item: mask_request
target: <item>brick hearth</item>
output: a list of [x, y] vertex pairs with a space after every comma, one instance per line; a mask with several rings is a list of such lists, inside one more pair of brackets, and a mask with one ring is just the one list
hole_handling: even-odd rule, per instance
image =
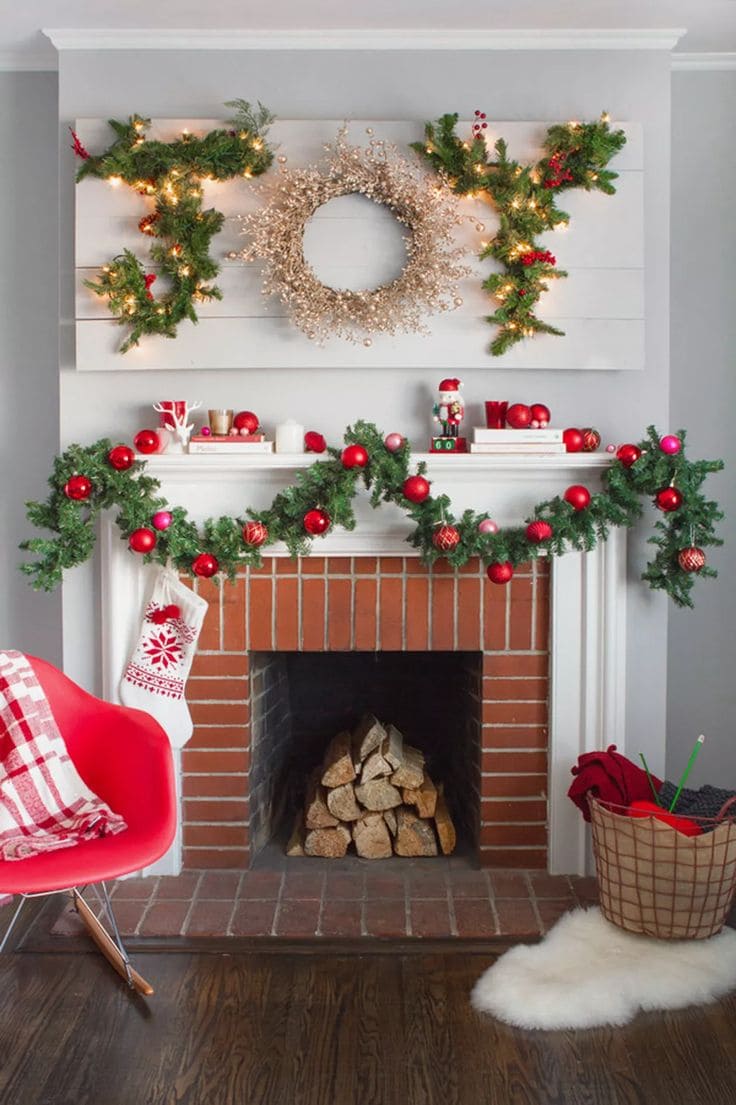
[[519, 569], [508, 587], [489, 584], [478, 560], [456, 573], [441, 561], [430, 571], [413, 557], [312, 557], [299, 560], [272, 558], [220, 588], [210, 581], [197, 581], [195, 587], [210, 603], [188, 687], [188, 699], [195, 724], [194, 736], [183, 752], [183, 852], [185, 868], [245, 868], [250, 864], [251, 706], [262, 690], [261, 675], [251, 667], [251, 655], [284, 651], [461, 651], [482, 653], [479, 858], [483, 865], [514, 868], [545, 868], [547, 857], [547, 766], [548, 566], [543, 560]]

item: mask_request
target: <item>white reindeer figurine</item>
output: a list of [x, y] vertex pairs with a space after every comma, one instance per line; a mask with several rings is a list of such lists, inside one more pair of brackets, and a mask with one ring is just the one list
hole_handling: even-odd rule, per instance
[[[183, 453], [187, 451], [190, 437], [194, 428], [194, 423], [188, 421], [191, 414], [202, 406], [202, 401], [192, 403], [186, 402], [174, 404], [153, 403], [153, 410], [165, 416], [166, 429], [172, 439], [168, 451], [175, 453]], [[173, 423], [173, 427], [169, 424]]]

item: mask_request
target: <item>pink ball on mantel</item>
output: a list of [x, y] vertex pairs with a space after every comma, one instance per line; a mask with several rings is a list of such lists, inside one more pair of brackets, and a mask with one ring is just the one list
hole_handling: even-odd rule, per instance
[[479, 523], [478, 528], [479, 532], [486, 534], [493, 534], [497, 533], [499, 528], [497, 523], [491, 519], [484, 519]]
[[233, 436], [235, 437], [239, 436], [240, 431], [235, 427], [234, 426], [230, 429], [229, 434], [229, 436]]
[[398, 451], [404, 443], [404, 437], [397, 432], [392, 432], [387, 435], [384, 440], [384, 444], [387, 450], [393, 453]]
[[618, 447], [614, 444], [610, 444], [606, 446], [606, 452], [609, 453], [615, 453], [617, 448]]
[[211, 435], [211, 431], [210, 427], [205, 425], [201, 427], [200, 431], [200, 435], [206, 437]]
[[151, 522], [154, 528], [159, 531], [164, 531], [172, 524], [173, 518], [171, 512], [163, 510], [155, 513], [152, 517]]
[[681, 450], [681, 440], [675, 435], [670, 434], [663, 436], [660, 440], [660, 448], [663, 453], [670, 455], [675, 455]]

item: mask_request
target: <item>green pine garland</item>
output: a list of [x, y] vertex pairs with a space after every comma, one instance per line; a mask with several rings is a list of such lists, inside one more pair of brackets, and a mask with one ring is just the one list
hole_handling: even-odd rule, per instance
[[582, 124], [575, 122], [549, 127], [544, 144], [545, 156], [534, 165], [523, 165], [508, 158], [506, 142], [500, 138], [495, 143], [496, 160], [489, 156], [485, 141], [479, 131], [470, 141], [463, 141], [456, 133], [458, 114], [445, 114], [435, 123], [425, 124], [425, 141], [411, 146], [445, 177], [453, 191], [463, 196], [483, 196], [492, 202], [500, 216], [500, 227], [494, 237], [482, 248], [480, 259], [492, 258], [502, 266], [502, 271], [492, 273], [481, 285], [501, 304], [487, 320], [500, 328], [489, 349], [497, 357], [516, 343], [539, 332], [561, 335], [565, 332], [539, 319], [534, 311], [550, 280], [568, 276], [556, 267], [556, 258], [535, 240], [539, 234], [569, 224], [569, 215], [556, 206], [558, 194], [573, 187], [613, 194], [616, 174], [605, 167], [627, 141], [622, 130], [611, 131], [606, 113], [599, 121]]
[[[64, 570], [90, 559], [95, 547], [95, 522], [101, 510], [118, 508], [116, 521], [124, 541], [137, 529], [150, 527], [153, 514], [167, 508], [174, 517], [169, 528], [157, 534], [156, 548], [146, 557], [191, 573], [194, 559], [203, 552], [210, 553], [230, 578], [241, 565], [259, 566], [261, 551], [244, 545], [242, 530], [246, 520], [260, 521], [268, 528], [267, 544], [283, 540], [293, 557], [308, 555], [313, 545], [302, 524], [305, 513], [318, 507], [326, 512], [334, 525], [355, 529], [353, 500], [361, 482], [369, 492], [373, 508], [386, 501], [400, 506], [416, 525], [408, 540], [429, 565], [442, 555], [457, 569], [472, 557], [480, 557], [485, 564], [521, 564], [542, 554], [561, 555], [569, 549], [588, 550], [607, 537], [611, 526], [633, 526], [643, 513], [642, 501], [673, 483], [683, 495], [682, 507], [656, 521], [650, 541], [657, 550], [642, 576], [652, 588], [666, 591], [678, 606], [690, 606], [694, 575], [681, 569], [677, 555], [684, 547], [721, 545], [714, 526], [723, 516], [716, 503], [706, 499], [700, 490], [708, 474], [723, 469], [723, 461], [689, 461], [685, 456], [683, 431], [678, 432], [684, 447], [675, 456], [663, 453], [653, 426], [639, 446], [643, 453], [630, 468], [615, 459], [604, 477], [606, 489], [593, 495], [587, 509], [576, 510], [560, 496], [538, 504], [523, 526], [510, 527], [495, 533], [480, 533], [479, 524], [489, 516], [468, 510], [456, 520], [447, 495], [429, 496], [420, 503], [411, 503], [402, 492], [405, 479], [412, 474], [410, 445], [406, 440], [397, 452], [389, 452], [376, 425], [360, 421], [345, 431], [344, 444], [362, 444], [370, 457], [365, 468], [344, 468], [340, 449], [329, 449], [329, 458], [298, 472], [295, 483], [277, 494], [268, 510], [247, 512], [249, 517], [223, 517], [207, 520], [200, 531], [182, 507], [171, 507], [158, 495], [159, 481], [145, 474], [145, 462], [138, 460], [127, 471], [114, 470], [107, 457], [113, 444], [106, 438], [86, 447], [74, 444], [55, 460], [49, 483], [52, 490], [45, 502], [27, 502], [29, 522], [54, 536], [28, 539], [20, 546], [36, 555], [36, 560], [20, 565], [35, 589], [51, 590], [61, 582]], [[84, 503], [68, 499], [63, 488], [73, 475], [85, 475], [92, 483], [92, 493]], [[443, 555], [432, 543], [441, 524], [456, 526], [460, 538], [455, 548]], [[526, 523], [542, 518], [552, 525], [553, 537], [537, 545], [527, 537]], [[717, 574], [706, 565], [698, 574], [710, 578]], [[421, 474], [426, 468], [423, 461], [416, 470]]]
[[145, 138], [151, 120], [133, 114], [126, 123], [108, 120], [117, 138], [100, 156], [90, 156], [74, 134], [74, 150], [85, 159], [77, 174], [77, 182], [89, 176], [124, 182], [154, 201], [154, 210], [139, 221], [140, 231], [156, 240], [149, 253], [160, 275], [167, 279], [168, 291], [156, 298], [150, 288], [157, 275], [149, 274], [134, 253], [127, 249], [103, 267], [99, 279], [84, 282], [94, 293], [107, 298], [109, 309], [119, 324], [130, 328], [119, 350], [123, 353], [139, 343], [141, 336], [158, 334], [174, 339], [178, 324], [185, 319], [198, 322], [195, 302], [223, 298], [218, 287], [211, 283], [220, 270], [209, 251], [212, 238], [222, 227], [224, 215], [213, 208], [202, 210], [202, 179], [228, 180], [239, 175], [248, 178], [261, 174], [270, 166], [274, 155], [263, 138], [274, 117], [260, 102], [255, 110], [244, 99], [226, 103], [237, 110], [227, 129], [216, 129], [200, 138], [185, 134], [170, 144]]

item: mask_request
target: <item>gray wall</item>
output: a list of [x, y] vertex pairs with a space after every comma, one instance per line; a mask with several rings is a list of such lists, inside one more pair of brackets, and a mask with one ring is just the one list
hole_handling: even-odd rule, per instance
[[708, 737], [693, 778], [697, 785], [707, 781], [736, 788], [736, 530], [733, 523], [736, 516], [736, 313], [734, 309], [736, 237], [733, 191], [736, 178], [736, 71], [722, 72], [681, 72], [673, 74], [672, 197], [671, 425], [686, 425], [691, 456], [722, 457], [728, 467], [708, 485], [727, 513], [721, 532], [729, 544], [708, 554], [710, 563], [719, 570], [720, 579], [697, 588], [695, 611], [671, 611], [669, 622], [669, 670], [667, 775], [680, 775], [698, 732]]
[[18, 543], [30, 534], [23, 506], [25, 499], [43, 496], [50, 465], [59, 443], [58, 323], [58, 174], [57, 73], [4, 73], [0, 73], [0, 281], [0, 505], [0, 647], [16, 648], [57, 661], [61, 658], [61, 596], [36, 595], [16, 570], [20, 558]]

